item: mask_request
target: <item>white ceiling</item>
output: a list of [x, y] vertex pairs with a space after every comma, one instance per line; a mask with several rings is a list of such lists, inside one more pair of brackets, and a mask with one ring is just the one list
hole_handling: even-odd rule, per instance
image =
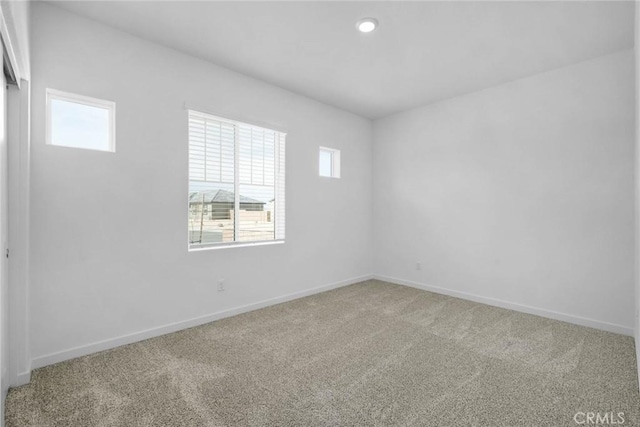
[[[631, 47], [634, 39], [634, 2], [593, 1], [589, 2], [279, 2], [129, 2], [54, 2], [60, 7], [142, 37], [276, 85], [369, 118], [377, 118], [424, 104], [474, 91]], [[355, 22], [362, 17], [376, 17], [380, 23], [378, 30], [369, 34], [361, 34], [355, 30]]]

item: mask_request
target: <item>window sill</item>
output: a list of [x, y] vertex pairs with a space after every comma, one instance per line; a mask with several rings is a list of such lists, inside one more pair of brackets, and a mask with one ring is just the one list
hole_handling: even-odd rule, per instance
[[219, 244], [213, 244], [200, 246], [191, 248], [191, 247], [188, 248], [188, 252], [196, 252], [212, 250], [219, 249], [236, 248], [243, 247], [264, 246], [271, 245], [283, 244], [286, 242], [283, 240], [275, 240], [271, 241], [245, 242], [239, 242]]

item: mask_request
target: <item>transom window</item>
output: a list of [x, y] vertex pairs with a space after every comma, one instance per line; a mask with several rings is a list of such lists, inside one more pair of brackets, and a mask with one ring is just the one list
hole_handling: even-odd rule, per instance
[[284, 168], [285, 156], [285, 133], [189, 110], [189, 189], [188, 230], [189, 248], [192, 249], [284, 240], [285, 220]]
[[340, 178], [340, 150], [324, 147], [319, 147], [319, 176], [323, 177], [336, 178]]
[[115, 103], [113, 102], [51, 89], [47, 89], [46, 94], [47, 111], [46, 120], [46, 140], [49, 145], [115, 152]]

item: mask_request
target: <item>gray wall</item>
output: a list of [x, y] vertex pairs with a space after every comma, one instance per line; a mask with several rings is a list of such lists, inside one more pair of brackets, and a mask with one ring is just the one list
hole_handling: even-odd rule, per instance
[[631, 334], [634, 326], [634, 51], [628, 50], [378, 120], [374, 125], [374, 273], [409, 283], [440, 288], [441, 291]]
[[[126, 342], [133, 335], [164, 327], [179, 328], [186, 321], [278, 297], [359, 278], [371, 272], [371, 122], [367, 120], [68, 13], [49, 4], [33, 4], [32, 41], [32, 107], [31, 339], [34, 367]], [[286, 192], [287, 204], [286, 244], [187, 252], [187, 114], [184, 103], [193, 108], [256, 124], [271, 125], [287, 132]], [[45, 145], [45, 88], [56, 89], [117, 102], [117, 150], [115, 154]], [[320, 179], [318, 175], [318, 146], [329, 145], [342, 150], [343, 167], [341, 180]], [[217, 278], [225, 278], [226, 291], [217, 293]]]

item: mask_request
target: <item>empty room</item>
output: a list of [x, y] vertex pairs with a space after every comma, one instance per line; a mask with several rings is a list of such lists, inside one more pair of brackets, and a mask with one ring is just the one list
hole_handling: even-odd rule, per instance
[[462, 426], [486, 427], [611, 425], [640, 426], [637, 342], [640, 338], [640, 202], [638, 107], [640, 8], [630, 1], [29, 1], [0, 1], [3, 78], [0, 106], [0, 421], [5, 427]]

